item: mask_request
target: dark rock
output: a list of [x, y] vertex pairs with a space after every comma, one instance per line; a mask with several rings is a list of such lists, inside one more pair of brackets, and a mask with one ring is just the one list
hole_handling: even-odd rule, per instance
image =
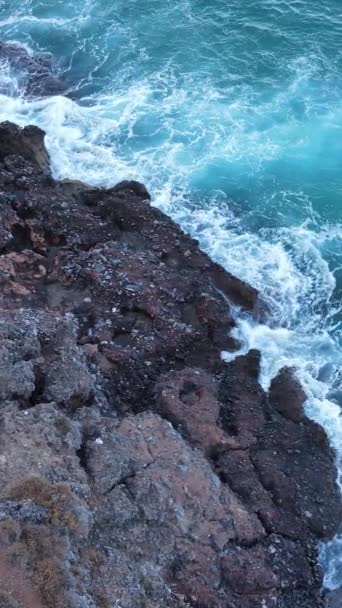
[[[16, 43], [8, 43], [0, 41], [0, 63], [9, 65], [13, 74], [18, 80], [21, 91], [28, 95], [37, 96], [43, 96], [58, 95], [66, 92], [66, 87], [61, 78], [57, 74], [52, 55], [48, 53], [38, 53], [34, 54], [27, 51], [25, 47]], [[4, 94], [11, 92], [5, 89]]]
[[[317, 567], [316, 548], [318, 541], [333, 535], [341, 518], [341, 505], [336, 485], [333, 457], [323, 430], [305, 417], [302, 407], [305, 396], [289, 370], [283, 370], [273, 382], [268, 396], [259, 385], [260, 355], [256, 350], [223, 364], [220, 351], [237, 347], [230, 333], [235, 325], [230, 302], [258, 317], [265, 312], [256, 291], [214, 264], [175, 223], [149, 204], [148, 191], [138, 182], [124, 182], [106, 191], [74, 181], [55, 182], [50, 175], [43, 133], [35, 128], [20, 129], [7, 123], [0, 125], [0, 553], [1, 604], [51, 608], [102, 608], [111, 606], [147, 608], [321, 608], [321, 573]], [[49, 58], [41, 58], [44, 69], [49, 67]]]
[[295, 422], [299, 422], [304, 418], [303, 405], [306, 399], [306, 396], [299, 382], [293, 375], [294, 371], [288, 368], [283, 368], [276, 377], [272, 381], [269, 394], [270, 400], [274, 408], [286, 418]]
[[[272, 568], [270, 555], [264, 547], [258, 546], [252, 548], [242, 549], [238, 548], [222, 559], [222, 565], [223, 575], [226, 580], [235, 593], [243, 595], [257, 594], [274, 590], [278, 587], [279, 583], [273, 572]], [[244, 574], [243, 578], [241, 575], [242, 571]]]
[[113, 187], [112, 191], [114, 192], [129, 191], [133, 192], [138, 196], [145, 200], [150, 200], [150, 195], [145, 186], [138, 182], [133, 180], [129, 181], [126, 180], [119, 183]]
[[[329, 523], [338, 521], [341, 511], [341, 501], [335, 489], [335, 474], [332, 466], [333, 456], [321, 429], [313, 422], [308, 420], [301, 409], [296, 422], [285, 419], [279, 412], [281, 399], [283, 413], [288, 389], [289, 415], [293, 415], [294, 396], [301, 407], [304, 393], [287, 370], [282, 371], [272, 384], [268, 399], [257, 383], [257, 354], [252, 352], [246, 357], [239, 357], [227, 366], [221, 385], [220, 394], [223, 428], [235, 434], [235, 438], [241, 449], [220, 454], [217, 462], [220, 473], [247, 505], [257, 513], [269, 533], [281, 534], [292, 539], [305, 541], [312, 533], [325, 537], [333, 533]], [[325, 491], [325, 487], [331, 499], [323, 510], [320, 497]], [[278, 382], [283, 387], [279, 397], [275, 398]]]
[[[10, 123], [0, 123], [0, 160], [3, 161], [9, 156], [13, 155], [20, 159], [22, 157], [33, 164], [35, 168], [44, 173], [49, 173], [49, 156], [45, 147], [44, 142], [45, 133], [37, 127], [33, 126], [29, 126], [22, 128], [16, 126]], [[25, 170], [25, 166], [23, 164], [21, 173], [23, 174]]]
[[223, 370], [222, 380], [220, 384], [219, 397], [221, 404], [221, 414], [222, 424], [225, 431], [236, 438], [240, 447], [244, 449], [255, 444], [265, 424], [266, 417], [265, 400], [265, 395], [261, 387], [258, 382], [260, 363], [260, 353], [257, 351], [251, 351], [245, 356], [239, 356], [233, 362], [226, 365]]

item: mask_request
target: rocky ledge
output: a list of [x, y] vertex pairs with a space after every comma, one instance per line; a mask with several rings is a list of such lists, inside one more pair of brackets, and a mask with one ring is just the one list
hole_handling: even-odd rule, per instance
[[255, 350], [224, 364], [219, 353], [238, 348], [229, 333], [234, 326], [231, 302], [254, 315], [262, 314], [257, 292], [216, 265], [169, 218], [150, 205], [148, 191], [137, 182], [124, 182], [108, 190], [94, 189], [75, 181], [57, 182], [51, 177], [43, 132], [33, 126], [22, 129], [8, 123], [0, 125], [0, 493], [0, 606], [11, 608], [317, 608], [324, 605], [320, 595], [321, 577], [316, 558], [317, 541], [332, 536], [342, 515], [335, 479], [334, 460], [323, 430], [305, 417], [302, 406], [306, 397], [289, 369], [282, 370], [266, 395], [258, 382], [260, 355]]

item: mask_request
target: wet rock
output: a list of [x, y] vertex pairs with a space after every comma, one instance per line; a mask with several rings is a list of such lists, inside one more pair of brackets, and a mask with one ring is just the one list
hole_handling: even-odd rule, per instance
[[[43, 96], [58, 95], [65, 92], [66, 87], [62, 80], [57, 74], [56, 66], [54, 64], [53, 57], [48, 53], [31, 53], [22, 45], [15, 43], [0, 42], [0, 63], [9, 66], [14, 77], [17, 78], [20, 90], [28, 95], [37, 96]], [[6, 94], [11, 91], [5, 89], [2, 92]]]
[[112, 190], [114, 192], [121, 192], [130, 191], [137, 195], [145, 200], [150, 200], [150, 195], [145, 186], [142, 184], [134, 180], [128, 181], [125, 180], [117, 184]]

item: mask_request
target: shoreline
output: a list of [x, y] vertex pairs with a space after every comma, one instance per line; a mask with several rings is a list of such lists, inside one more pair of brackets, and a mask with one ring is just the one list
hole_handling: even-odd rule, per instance
[[[43, 132], [35, 127], [19, 128], [6, 122], [0, 125], [1, 196], [0, 261], [2, 335], [1, 381], [3, 453], [0, 534], [5, 547], [4, 562], [14, 561], [26, 588], [38, 593], [44, 606], [96, 607], [113, 606], [117, 600], [122, 608], [156, 606], [226, 608], [319, 608], [324, 600], [319, 596], [322, 578], [317, 565], [317, 542], [333, 536], [341, 519], [341, 502], [336, 483], [333, 455], [324, 431], [302, 413], [305, 395], [289, 369], [280, 371], [266, 394], [258, 383], [260, 353], [254, 350], [227, 363], [221, 361], [221, 351], [236, 351], [239, 345], [229, 334], [235, 325], [229, 301], [257, 316], [263, 313], [257, 292], [212, 261], [172, 220], [150, 205], [148, 191], [138, 182], [124, 182], [107, 191], [70, 180], [58, 182], [51, 177]], [[45, 568], [51, 571], [48, 587]]]

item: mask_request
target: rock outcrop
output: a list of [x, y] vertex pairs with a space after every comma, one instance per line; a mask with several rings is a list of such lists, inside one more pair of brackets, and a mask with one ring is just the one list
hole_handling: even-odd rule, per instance
[[20, 129], [6, 122], [0, 130], [0, 606], [28, 608], [318, 608], [324, 605], [320, 594], [321, 578], [316, 559], [317, 540], [333, 536], [342, 513], [336, 484], [333, 457], [323, 430], [303, 415], [304, 395], [291, 370], [282, 370], [267, 395], [258, 383], [260, 355], [256, 350], [224, 364], [219, 353], [239, 347], [229, 333], [235, 324], [229, 303], [235, 303], [255, 317], [263, 313], [257, 292], [213, 263], [173, 222], [150, 204], [148, 191], [137, 182], [124, 182], [109, 190], [94, 189], [76, 181], [57, 182], [51, 177], [42, 132], [34, 128]]
[[58, 73], [52, 57], [49, 53], [31, 53], [25, 46], [15, 43], [11, 43], [0, 41], [0, 66], [3, 70], [7, 68], [12, 77], [4, 80], [0, 84], [0, 93], [11, 93], [11, 88], [13, 85], [13, 80], [17, 81], [21, 92], [31, 96], [40, 96], [58, 95], [65, 92], [66, 87]]

